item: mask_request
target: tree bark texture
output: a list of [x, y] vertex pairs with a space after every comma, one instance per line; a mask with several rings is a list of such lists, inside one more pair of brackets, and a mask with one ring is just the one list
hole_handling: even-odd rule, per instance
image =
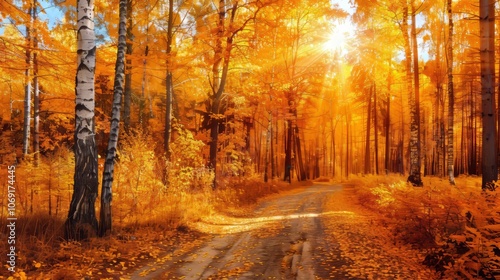
[[447, 134], [448, 138], [447, 155], [448, 176], [450, 184], [455, 185], [454, 172], [454, 95], [453, 72], [453, 29], [452, 0], [447, 0], [449, 29], [448, 42], [447, 50], [448, 64], [448, 129]]
[[480, 49], [481, 71], [482, 119], [483, 128], [482, 137], [483, 142], [482, 147], [482, 188], [486, 190], [498, 177], [498, 171], [496, 157], [497, 157], [496, 136], [496, 119], [494, 96], [494, 76], [495, 72], [493, 43], [494, 43], [494, 18], [494, 2], [491, 0], [480, 0]]
[[[131, 56], [133, 52], [133, 39], [134, 39], [132, 31], [133, 27], [132, 8], [132, 0], [127, 0], [126, 6], [126, 20], [127, 24], [126, 31], [126, 54], [128, 57], [126, 59], [125, 88], [124, 93], [124, 100], [123, 117], [124, 125], [126, 130], [129, 128], [130, 124], [131, 100], [132, 92], [132, 64], [130, 56]], [[139, 117], [141, 118], [141, 113]]]
[[31, 29], [32, 25], [31, 18], [33, 7], [33, 3], [30, 3], [28, 10], [29, 22], [26, 23], [26, 44], [25, 61], [26, 63], [25, 68], [25, 87], [24, 110], [23, 138], [23, 155], [27, 155], [29, 152], [30, 130], [31, 120], [31, 78], [32, 56], [31, 50], [32, 46], [32, 31]]
[[170, 150], [171, 135], [172, 123], [172, 107], [174, 90], [173, 87], [172, 62], [172, 55], [173, 33], [173, 15], [174, 17], [173, 8], [173, 0], [169, 0], [168, 20], [167, 35], [167, 48], [166, 52], [167, 58], [167, 63], [166, 86], [166, 109], [165, 120], [164, 143], [164, 147], [167, 160], [170, 160], [171, 155]]
[[114, 93], [113, 96], [113, 106], [111, 116], [111, 121], [110, 136], [108, 144], [103, 176], [101, 195], [101, 202], [99, 234], [101, 236], [107, 235], [112, 229], [112, 210], [111, 206], [112, 196], [112, 187], [114, 171], [114, 166], [116, 155], [119, 136], [119, 130], [121, 107], [122, 97], [124, 89], [125, 71], [125, 58], [127, 46], [126, 38], [127, 34], [126, 22], [127, 18], [127, 0], [120, 0], [119, 5], [119, 21], [117, 57], [115, 67]]
[[97, 233], [97, 221], [94, 206], [98, 191], [98, 170], [97, 151], [95, 137], [95, 102], [94, 77], [96, 61], [96, 49], [94, 27], [94, 0], [77, 0], [77, 54], [76, 95], [75, 118], [75, 147], [74, 145], [75, 159], [74, 190], [66, 223], [66, 238], [80, 240], [93, 236]]

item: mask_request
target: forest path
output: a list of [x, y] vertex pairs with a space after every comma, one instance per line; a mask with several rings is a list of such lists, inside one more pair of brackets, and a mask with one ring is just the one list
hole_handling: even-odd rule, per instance
[[354, 204], [349, 189], [338, 185], [315, 184], [315, 185], [283, 193], [260, 203], [252, 217], [239, 218], [227, 217], [201, 222], [195, 225], [200, 231], [211, 233], [209, 239], [194, 246], [187, 252], [179, 250], [134, 273], [130, 279], [319, 279], [435, 279], [433, 273], [419, 263], [422, 258], [414, 251], [393, 246], [384, 229], [378, 228], [373, 222], [373, 217]]

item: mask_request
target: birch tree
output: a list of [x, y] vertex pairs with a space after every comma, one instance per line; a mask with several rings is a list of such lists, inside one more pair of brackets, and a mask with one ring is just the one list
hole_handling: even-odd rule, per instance
[[94, 28], [94, 0], [77, 0], [77, 56], [76, 93], [74, 146], [75, 160], [74, 188], [68, 216], [66, 223], [66, 238], [79, 240], [87, 238], [96, 234], [98, 226], [95, 211], [95, 201], [97, 197], [98, 189], [98, 169], [97, 150], [95, 138], [95, 92], [94, 77], [96, 61], [96, 48]]
[[113, 104], [111, 120], [110, 136], [108, 144], [103, 176], [101, 195], [101, 206], [100, 215], [99, 236], [105, 236], [112, 230], [112, 214], [111, 209], [113, 176], [114, 172], [114, 166], [119, 136], [119, 128], [121, 108], [121, 104], [124, 87], [125, 73], [125, 55], [127, 47], [126, 37], [127, 35], [127, 0], [120, 0], [119, 5], [119, 14], [118, 45], [116, 62], [115, 67], [114, 92], [113, 97]]
[[415, 1], [411, 1], [411, 39], [413, 62], [413, 67], [414, 101], [413, 105], [410, 105], [411, 124], [410, 125], [410, 175], [408, 180], [415, 186], [421, 186], [423, 185], [421, 177], [421, 143], [420, 120], [420, 86], [419, 71], [417, 34], [416, 25], [416, 12]]
[[28, 13], [29, 18], [26, 24], [26, 36], [25, 67], [25, 83], [24, 112], [24, 118], [23, 141], [23, 156], [29, 153], [30, 130], [31, 118], [31, 79], [32, 57], [32, 51], [31, 53], [32, 45], [32, 29], [32, 24], [31, 19], [33, 8], [33, 4], [30, 0], [27, 15]]
[[[33, 147], [34, 158], [35, 160], [35, 165], [38, 166], [39, 158], [40, 136], [40, 104], [38, 68], [38, 33], [38, 29], [35, 27], [33, 29], [33, 50], [34, 48], [33, 57], [33, 90], [34, 95], [33, 102], [34, 100], [33, 108], [34, 114], [33, 118], [34, 124]], [[32, 13], [33, 24], [37, 27], [38, 5], [37, 0], [34, 0], [34, 5]]]

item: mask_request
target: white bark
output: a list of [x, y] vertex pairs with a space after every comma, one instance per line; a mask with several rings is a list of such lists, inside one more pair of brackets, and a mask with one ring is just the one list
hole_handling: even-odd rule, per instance
[[97, 234], [97, 222], [94, 203], [98, 192], [97, 155], [97, 151], [95, 139], [94, 98], [95, 93], [94, 88], [94, 74], [96, 62], [96, 50], [94, 28], [94, 0], [77, 0], [77, 7], [78, 20], [77, 33], [77, 70], [75, 92], [76, 90], [75, 125], [75, 163], [74, 190], [66, 225], [66, 237], [69, 239], [84, 239]]

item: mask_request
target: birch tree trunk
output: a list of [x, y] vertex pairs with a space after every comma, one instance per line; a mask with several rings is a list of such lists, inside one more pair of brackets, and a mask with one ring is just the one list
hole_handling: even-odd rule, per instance
[[121, 106], [122, 97], [124, 89], [125, 71], [125, 57], [127, 46], [126, 38], [127, 34], [126, 22], [127, 20], [127, 0], [120, 0], [119, 5], [119, 21], [117, 57], [115, 67], [115, 76], [114, 85], [113, 104], [111, 120], [110, 136], [108, 144], [103, 176], [101, 195], [101, 205], [99, 234], [101, 237], [106, 235], [112, 230], [112, 214], [111, 209], [113, 176], [114, 172], [114, 166], [119, 136], [119, 129]]
[[26, 64], [25, 75], [25, 87], [24, 110], [23, 138], [23, 155], [27, 155], [29, 152], [30, 130], [31, 120], [31, 74], [32, 58], [31, 47], [32, 49], [31, 40], [31, 25], [32, 27], [31, 18], [33, 6], [33, 3], [30, 2], [28, 10], [28, 14], [29, 20], [26, 24], [26, 45], [25, 60]]
[[[417, 48], [416, 44], [415, 17], [412, 6], [412, 30], [413, 52], [414, 72], [414, 76], [412, 80], [411, 70], [412, 52], [410, 46], [410, 40], [408, 32], [409, 31], [408, 24], [408, 7], [406, 4], [403, 8], [403, 15], [402, 30], [404, 38], [406, 64], [406, 72], [407, 86], [409, 97], [410, 119], [410, 167], [408, 181], [415, 186], [422, 186], [420, 170], [419, 136], [419, 127], [418, 104], [417, 98], [418, 96], [417, 90], [419, 90], [418, 79], [418, 54], [415, 52]], [[412, 83], [413, 81], [415, 84], [415, 91], [413, 90]]]
[[93, 236], [97, 233], [97, 221], [95, 213], [95, 201], [97, 197], [98, 189], [98, 168], [97, 151], [95, 139], [95, 94], [94, 77], [96, 61], [96, 51], [94, 27], [94, 0], [77, 0], [77, 54], [76, 95], [75, 118], [75, 162], [74, 189], [67, 220], [65, 226], [66, 234], [66, 238], [80, 240]]
[[496, 132], [495, 127], [496, 123], [495, 116], [496, 118], [494, 96], [494, 50], [493, 46], [494, 40], [494, 26], [494, 4], [493, 0], [480, 0], [480, 50], [481, 72], [481, 85], [482, 107], [482, 122], [483, 126], [482, 137], [483, 141], [482, 150], [482, 189], [488, 188], [490, 184], [498, 179], [498, 171], [496, 159], [497, 155], [496, 140]]
[[421, 139], [420, 116], [420, 89], [418, 53], [418, 47], [416, 25], [416, 12], [414, 2], [413, 0], [411, 4], [412, 13], [411, 18], [412, 21], [411, 30], [413, 63], [414, 87], [414, 104], [413, 108], [410, 108], [410, 115], [412, 115], [411, 126], [411, 141], [413, 144], [411, 148], [413, 156], [412, 157], [412, 170], [413, 179], [412, 183], [416, 186], [422, 186], [423, 184], [421, 178]]
[[454, 98], [453, 69], [453, 31], [452, 4], [452, 0], [447, 0], [448, 14], [449, 30], [447, 51], [448, 63], [448, 129], [448, 138], [447, 155], [448, 175], [450, 184], [455, 185], [454, 172]]
[[[33, 28], [33, 81], [33, 87], [34, 95], [33, 102], [34, 100], [33, 108], [34, 116], [33, 114], [34, 122], [33, 146], [34, 160], [35, 166], [38, 166], [39, 158], [39, 116], [40, 102], [39, 93], [38, 70], [38, 60], [37, 56], [38, 48], [37, 29]], [[37, 16], [37, 0], [34, 0], [34, 6], [32, 12], [32, 17], [34, 25], [36, 26]]]

